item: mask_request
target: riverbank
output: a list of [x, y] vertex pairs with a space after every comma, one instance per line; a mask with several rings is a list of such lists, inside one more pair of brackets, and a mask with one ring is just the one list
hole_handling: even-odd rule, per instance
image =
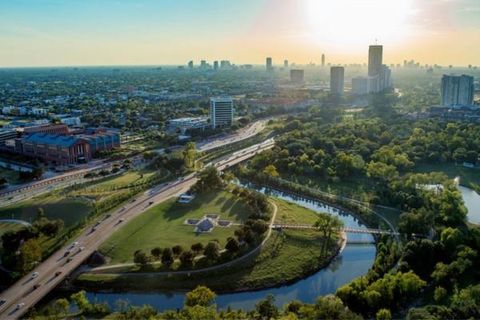
[[[74, 282], [75, 287], [92, 291], [140, 291], [145, 292], [157, 290], [167, 290], [184, 291], [189, 290], [199, 285], [205, 285], [219, 293], [249, 291], [282, 286], [304, 278], [327, 266], [345, 244], [345, 236], [336, 235], [323, 254], [319, 251], [325, 241], [316, 230], [285, 230], [283, 231], [273, 231], [271, 236], [258, 252], [238, 263], [215, 271], [185, 273], [179, 274], [174, 272], [158, 273], [137, 272], [100, 274], [89, 273], [80, 275]], [[277, 221], [287, 221], [291, 223], [314, 223], [318, 215], [313, 211], [279, 199], [274, 200], [278, 208]]]

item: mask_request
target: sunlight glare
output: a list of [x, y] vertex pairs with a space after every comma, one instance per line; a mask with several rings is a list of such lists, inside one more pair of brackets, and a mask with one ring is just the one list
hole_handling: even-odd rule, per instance
[[409, 16], [413, 13], [412, 4], [412, 0], [307, 0], [306, 12], [309, 28], [310, 37], [317, 42], [326, 43], [338, 47], [351, 47], [357, 45], [365, 45], [365, 43], [374, 43], [375, 39], [382, 43], [392, 43], [401, 41], [409, 32], [408, 21]]

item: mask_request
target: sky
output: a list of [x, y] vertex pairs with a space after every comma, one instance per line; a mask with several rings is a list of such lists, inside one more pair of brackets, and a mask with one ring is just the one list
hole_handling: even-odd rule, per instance
[[323, 52], [330, 63], [363, 63], [367, 61], [368, 44], [384, 44], [384, 62], [389, 63], [401, 63], [405, 60], [415, 59], [421, 63], [463, 66], [470, 64], [480, 66], [480, 0], [1, 0], [0, 5], [0, 67], [31, 66], [130, 65], [178, 65], [193, 60], [198, 64], [201, 58], [209, 61], [226, 59], [238, 64], [263, 64], [266, 56], [271, 56], [277, 65], [285, 59], [300, 64], [319, 63]]

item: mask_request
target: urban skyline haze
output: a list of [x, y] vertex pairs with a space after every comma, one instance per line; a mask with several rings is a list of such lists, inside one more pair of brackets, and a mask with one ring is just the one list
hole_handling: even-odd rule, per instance
[[263, 64], [267, 55], [278, 65], [285, 59], [302, 65], [311, 62], [320, 64], [322, 52], [326, 54], [328, 63], [367, 63], [366, 46], [377, 42], [389, 48], [385, 63], [400, 63], [406, 60], [414, 59], [422, 63], [460, 66], [480, 64], [480, 0], [339, 0], [335, 1], [317, 0], [207, 0], [199, 1], [189, 0], [139, 1], [108, 0], [102, 1], [18, 0], [0, 2], [0, 67], [30, 66], [111, 65], [150, 65], [185, 64], [193, 58], [197, 64], [200, 59], [210, 61], [228, 59], [236, 63]]

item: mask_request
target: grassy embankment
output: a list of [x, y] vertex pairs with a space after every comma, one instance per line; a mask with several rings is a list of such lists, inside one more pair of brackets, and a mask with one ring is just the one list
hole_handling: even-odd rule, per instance
[[132, 262], [134, 252], [141, 249], [147, 253], [155, 247], [165, 248], [180, 245], [187, 250], [192, 244], [200, 242], [204, 245], [213, 240], [218, 240], [222, 248], [224, 246], [228, 237], [233, 237], [237, 226], [231, 226], [226, 228], [216, 227], [209, 233], [198, 234], [194, 232], [194, 227], [184, 224], [185, 219], [200, 219], [207, 214], [219, 214], [221, 220], [229, 220], [236, 223], [244, 221], [251, 212], [247, 208], [243, 202], [227, 192], [210, 192], [196, 197], [191, 203], [185, 204], [178, 203], [175, 198], [168, 200], [152, 208], [138, 216], [112, 235], [101, 247], [100, 251], [111, 259], [110, 264]]
[[[72, 228], [89, 217], [92, 213], [94, 203], [98, 205], [110, 200], [115, 197], [119, 197], [129, 192], [130, 187], [146, 181], [146, 179], [154, 174], [153, 172], [143, 172], [131, 171], [123, 175], [110, 177], [98, 181], [71, 187], [41, 195], [6, 207], [0, 207], [0, 219], [17, 219], [29, 222], [33, 222], [37, 215], [38, 208], [42, 208], [47, 218], [52, 219], [61, 219], [65, 222], [65, 227], [61, 233], [55, 237], [49, 238], [43, 236], [39, 238], [42, 248], [48, 252], [54, 247], [58, 245], [59, 240], [65, 237]], [[12, 224], [6, 225], [3, 231], [15, 230], [16, 226]]]
[[[223, 268], [219, 270], [201, 273], [193, 273], [189, 275], [172, 273], [168, 275], [151, 273], [150, 274], [133, 272], [117, 274], [83, 274], [75, 281], [78, 286], [92, 289], [135, 290], [143, 291], [163, 289], [170, 290], [189, 290], [198, 285], [206, 285], [217, 292], [251, 290], [282, 285], [302, 278], [314, 272], [327, 264], [331, 257], [336, 253], [337, 247], [336, 241], [333, 241], [326, 255], [322, 256], [320, 250], [323, 240], [317, 232], [309, 230], [296, 231], [292, 230], [286, 230], [282, 232], [274, 231], [269, 239], [259, 253], [232, 266]], [[276, 221], [292, 223], [314, 223], [317, 219], [316, 213], [305, 208], [278, 199], [274, 200], [278, 208]], [[158, 235], [170, 245], [176, 244], [175, 240], [169, 239], [170, 234]]]

